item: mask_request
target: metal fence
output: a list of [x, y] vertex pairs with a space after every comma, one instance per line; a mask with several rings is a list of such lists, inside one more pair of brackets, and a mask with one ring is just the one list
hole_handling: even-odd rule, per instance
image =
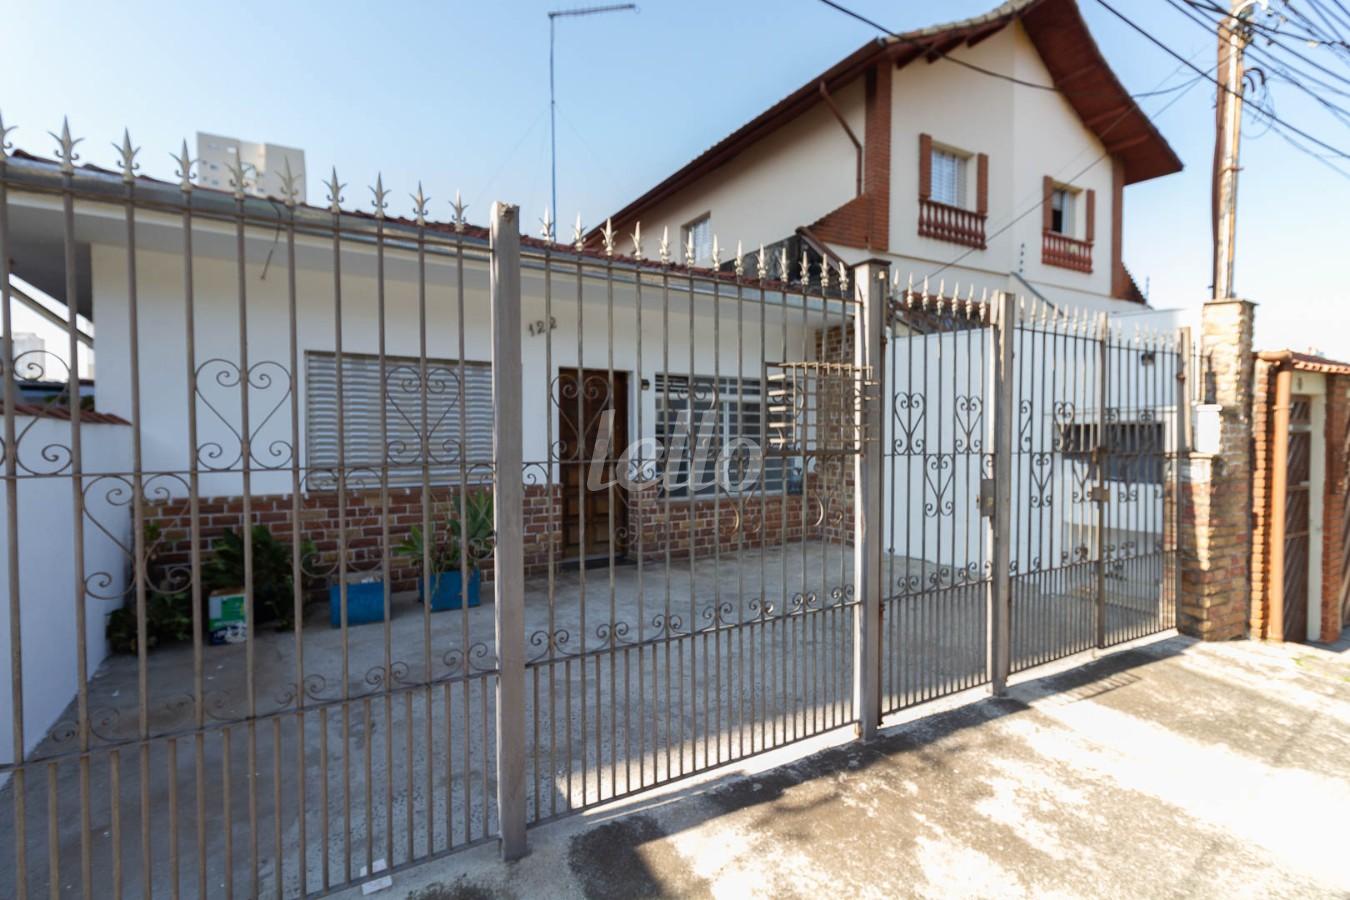
[[[1175, 466], [1187, 394], [1176, 387], [1187, 355], [1162, 336], [1132, 338], [1052, 309], [1020, 310], [1010, 295], [960, 297], [901, 286], [884, 267], [712, 247], [615, 234], [524, 237], [514, 207], [494, 205], [488, 229], [470, 226], [457, 199], [452, 221], [437, 224], [419, 187], [410, 218], [396, 218], [377, 178], [369, 213], [350, 212], [335, 172], [327, 184], [328, 208], [306, 207], [288, 172], [283, 198], [255, 198], [238, 163], [232, 193], [197, 189], [185, 147], [176, 185], [137, 177], [129, 140], [119, 174], [75, 166], [74, 141], [63, 131], [56, 162], [0, 155], [0, 296], [10, 331], [10, 263], [57, 273], [63, 295], [98, 319], [98, 374], [93, 403], [34, 410], [24, 397], [59, 380], [66, 398], [82, 395], [72, 316], [68, 352], [4, 350], [4, 441], [11, 752], [0, 760], [0, 843], [15, 855], [0, 871], [0, 895], [297, 896], [321, 893], [496, 838], [509, 858], [524, 852], [527, 827], [842, 727], [873, 735], [882, 714], [987, 682], [1001, 690], [1010, 671], [1171, 626], [1175, 601]], [[38, 712], [32, 647], [69, 660], [73, 701], [56, 715]], [[68, 584], [23, 564], [50, 546], [74, 569]], [[46, 609], [74, 610], [55, 643]], [[95, 425], [126, 437], [125, 451], [111, 452]]]

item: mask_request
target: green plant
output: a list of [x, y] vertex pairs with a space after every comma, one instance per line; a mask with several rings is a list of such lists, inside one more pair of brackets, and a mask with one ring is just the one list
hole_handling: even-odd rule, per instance
[[[151, 649], [160, 644], [175, 643], [190, 640], [192, 633], [191, 601], [188, 592], [159, 593], [151, 591], [146, 596], [146, 650]], [[106, 633], [112, 651], [120, 653], [136, 653], [138, 648], [138, 632], [135, 600], [112, 612], [108, 618]]]
[[[162, 643], [172, 643], [190, 640], [192, 633], [191, 601], [187, 591], [156, 590], [152, 585], [147, 585], [145, 607], [147, 651]], [[122, 607], [109, 614], [106, 626], [106, 635], [112, 650], [119, 653], [137, 653], [139, 636], [135, 594], [131, 594]], [[152, 568], [158, 554], [161, 532], [159, 525], [153, 521], [146, 521], [143, 528], [148, 570]]]
[[[255, 621], [260, 624], [272, 622], [279, 628], [289, 628], [294, 622], [294, 583], [292, 571], [292, 549], [290, 544], [276, 538], [265, 525], [258, 524], [252, 527], [253, 607]], [[207, 592], [245, 586], [244, 541], [241, 532], [232, 530], [221, 536], [213, 546], [214, 554], [203, 568], [203, 582]], [[302, 567], [315, 553], [314, 545], [307, 538], [301, 542]]]
[[[443, 542], [439, 539], [433, 522], [429, 549], [421, 527], [416, 525], [411, 528], [408, 537], [394, 549], [398, 555], [408, 558], [420, 569], [429, 555], [433, 573], [465, 569], [472, 571], [478, 569], [480, 561], [485, 558], [490, 549], [493, 530], [494, 510], [492, 493], [484, 490], [467, 494], [464, 499], [464, 519], [462, 523], [457, 515], [460, 507], [458, 502], [452, 503], [452, 514], [447, 522], [447, 537]], [[467, 546], [467, 562], [461, 565], [461, 545]]]

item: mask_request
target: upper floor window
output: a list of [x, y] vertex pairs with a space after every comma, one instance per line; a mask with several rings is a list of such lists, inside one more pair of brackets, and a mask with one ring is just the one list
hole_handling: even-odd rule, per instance
[[694, 250], [694, 262], [703, 264], [710, 263], [712, 255], [712, 236], [710, 214], [706, 213], [683, 226], [682, 237], [684, 246], [688, 247], [692, 240]]
[[[985, 230], [988, 202], [989, 159], [985, 153], [974, 154], [947, 146], [936, 146], [930, 134], [921, 134], [919, 160], [919, 235], [981, 249], [986, 247]], [[973, 204], [971, 200], [971, 169], [974, 168]]]
[[1076, 236], [1075, 223], [1076, 192], [1064, 187], [1057, 187], [1052, 190], [1051, 199], [1051, 219], [1050, 230], [1059, 234], [1069, 236]]
[[1095, 193], [1092, 189], [1084, 190], [1055, 182], [1050, 176], [1045, 176], [1043, 183], [1043, 239], [1042, 260], [1045, 264], [1087, 273], [1092, 272], [1093, 265], [1092, 256], [1095, 239]]
[[935, 201], [959, 208], [967, 208], [967, 157], [945, 149], [933, 148], [931, 161], [932, 171], [931, 198]]

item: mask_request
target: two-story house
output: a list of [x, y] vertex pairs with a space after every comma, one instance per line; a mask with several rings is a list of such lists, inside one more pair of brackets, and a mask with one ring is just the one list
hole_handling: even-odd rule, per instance
[[1053, 304], [1113, 312], [1138, 309], [1144, 300], [1121, 259], [1124, 187], [1181, 170], [1180, 160], [1110, 69], [1073, 0], [1011, 0], [986, 15], [869, 42], [727, 136], [613, 215], [613, 228], [626, 234], [640, 221], [650, 257], [664, 230], [683, 247], [691, 237], [701, 264], [708, 264], [714, 233], [723, 246], [792, 243], [794, 260], [802, 250], [851, 264], [870, 257], [889, 260], [893, 273], [1034, 295]]

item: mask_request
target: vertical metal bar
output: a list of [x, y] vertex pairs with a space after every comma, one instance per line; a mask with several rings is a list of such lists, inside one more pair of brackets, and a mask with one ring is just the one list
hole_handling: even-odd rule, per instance
[[195, 318], [194, 255], [192, 236], [191, 177], [192, 161], [184, 141], [180, 163], [180, 187], [182, 195], [183, 267], [183, 282], [185, 313], [186, 382], [189, 500], [189, 559], [192, 607], [193, 689], [194, 762], [195, 818], [198, 896], [206, 895], [206, 815], [204, 662], [202, 641], [204, 632], [202, 588], [200, 481], [196, 406], [197, 374]]
[[1107, 485], [1107, 459], [1110, 431], [1107, 411], [1108, 397], [1108, 371], [1110, 359], [1109, 349], [1111, 332], [1108, 318], [1102, 314], [1098, 340], [1099, 361], [1098, 394], [1098, 416], [1099, 424], [1098, 441], [1095, 454], [1096, 470], [1095, 500], [1097, 507], [1096, 518], [1098, 550], [1096, 568], [1095, 626], [1095, 646], [1100, 649], [1106, 646], [1106, 610], [1107, 530], [1108, 520], [1106, 493], [1109, 489]]
[[[67, 129], [63, 124], [65, 152], [62, 166], [63, 256], [67, 310], [67, 400], [70, 416], [70, 462], [72, 505], [72, 574], [75, 596], [77, 711], [80, 751], [87, 755], [90, 744], [87, 635], [87, 598], [84, 556], [84, 523], [83, 464], [78, 334], [78, 296], [73, 181], [73, 147]], [[21, 638], [17, 616], [19, 600], [16, 577], [11, 600], [15, 616], [11, 631], [11, 651], [18, 674], [13, 677], [18, 702], [15, 716], [22, 722], [22, 691], [21, 662], [18, 657]], [[88, 810], [88, 761], [82, 764], [82, 806]], [[15, 727], [16, 762], [22, 762], [24, 752], [22, 727]], [[22, 768], [16, 774], [16, 808], [24, 804], [19, 795], [23, 793]], [[87, 824], [82, 833], [82, 856], [90, 841]], [[9, 454], [17, 459], [17, 447], [7, 443]], [[9, 534], [13, 540], [17, 535], [17, 521]], [[17, 833], [22, 834], [25, 826], [19, 823]], [[26, 864], [20, 864], [20, 871], [26, 871]]]
[[[297, 327], [297, 289], [295, 227], [296, 193], [287, 163], [286, 198], [287, 300], [290, 397], [290, 463], [292, 514], [291, 569], [293, 585], [294, 692], [296, 708], [296, 797], [298, 844], [298, 883], [301, 896], [307, 894], [308, 858], [306, 785], [308, 767], [305, 756], [305, 673], [303, 628], [304, 580], [302, 553], [303, 534], [300, 449], [299, 357]], [[200, 893], [205, 894], [204, 869], [201, 869]], [[204, 838], [200, 838], [199, 849], [204, 854]], [[195, 503], [196, 493], [194, 481], [193, 497]]]
[[491, 255], [490, 286], [492, 323], [494, 434], [494, 615], [499, 674], [497, 679], [496, 722], [497, 804], [502, 856], [509, 861], [522, 857], [526, 851], [524, 688], [524, 599], [522, 441], [519, 417], [523, 402], [521, 379], [520, 242], [517, 207], [494, 202], [490, 221]]
[[[10, 251], [8, 221], [7, 176], [8, 145], [4, 127], [0, 123], [0, 320], [3, 330], [4, 443], [7, 585], [8, 595], [12, 733], [14, 827], [14, 873], [17, 898], [27, 897], [25, 748], [21, 632], [19, 530], [16, 426], [15, 421], [18, 394], [14, 372], [15, 364], [10, 287]], [[88, 808], [87, 791], [83, 791], [81, 803], [84, 810]], [[84, 882], [88, 891], [88, 875]]]
[[1189, 453], [1193, 445], [1193, 426], [1191, 409], [1192, 397], [1191, 383], [1193, 379], [1192, 338], [1190, 327], [1181, 327], [1177, 333], [1177, 345], [1175, 365], [1178, 369], [1175, 406], [1177, 419], [1176, 426], [1178, 436], [1176, 445], [1178, 453]]
[[998, 310], [994, 325], [994, 338], [998, 356], [994, 371], [993, 399], [994, 457], [994, 507], [990, 522], [993, 566], [989, 585], [988, 626], [988, 660], [992, 693], [998, 697], [1005, 692], [1011, 661], [1009, 619], [1011, 592], [1011, 511], [1013, 426], [1015, 414], [1013, 402], [1013, 372], [1015, 353], [1017, 309], [1015, 294], [1001, 291], [997, 296]]
[[855, 598], [853, 644], [853, 704], [858, 736], [865, 741], [874, 738], [881, 719], [881, 554], [883, 539], [881, 512], [883, 504], [882, 465], [883, 400], [880, 389], [885, 313], [889, 301], [887, 269], [871, 262], [855, 269], [854, 286], [860, 306], [854, 313], [854, 360], [858, 397], [853, 426], [855, 430], [853, 528]]
[[[149, 750], [149, 691], [147, 585], [146, 571], [144, 490], [140, 388], [139, 332], [139, 310], [137, 284], [135, 217], [135, 178], [131, 161], [131, 152], [128, 140], [124, 152], [124, 214], [127, 270], [129, 379], [131, 391], [130, 406], [132, 449], [132, 522], [133, 572], [137, 627], [137, 689], [138, 695], [139, 775], [141, 854], [143, 894], [148, 898], [151, 894], [151, 826]], [[73, 393], [71, 403], [76, 406], [80, 401], [78, 393]], [[77, 311], [72, 304], [69, 308], [72, 324]], [[78, 371], [78, 357], [72, 353], [72, 363]]]

